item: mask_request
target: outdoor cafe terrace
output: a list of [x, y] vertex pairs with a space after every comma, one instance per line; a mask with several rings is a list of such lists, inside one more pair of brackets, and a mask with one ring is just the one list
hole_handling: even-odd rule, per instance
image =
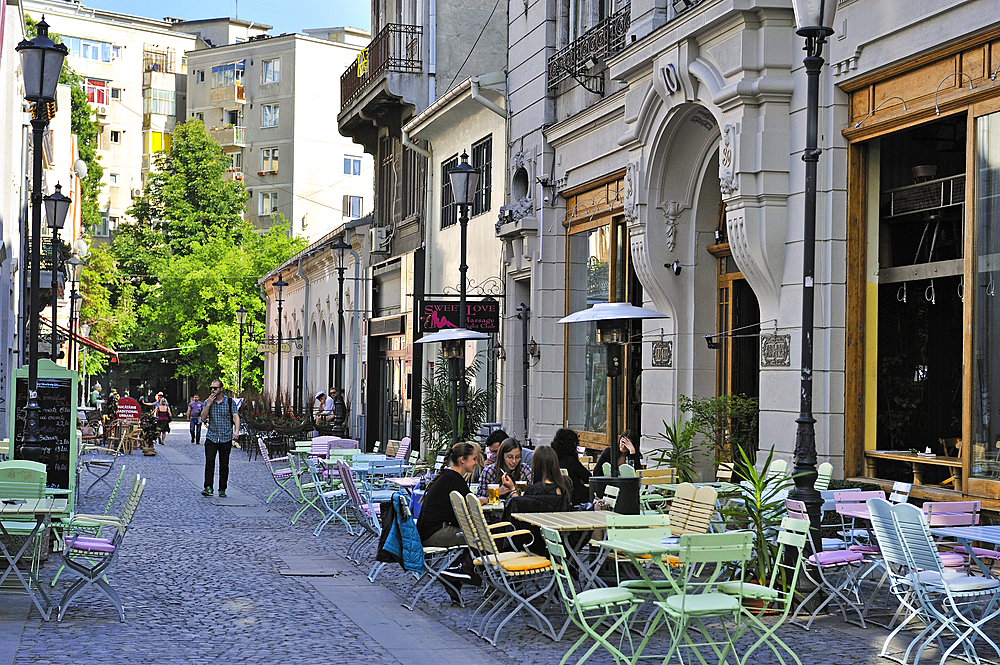
[[[392, 563], [379, 570], [374, 583], [367, 580], [374, 564], [375, 546], [357, 549], [357, 540], [336, 517], [315, 536], [323, 511], [309, 508], [291, 523], [302, 505], [293, 499], [300, 491], [279, 492], [265, 505], [277, 484], [263, 459], [233, 450], [228, 497], [201, 497], [204, 447], [189, 444], [187, 432], [174, 430], [156, 456], [126, 455], [117, 459], [129, 478], [137, 473], [147, 480], [145, 490], [115, 566], [108, 571], [109, 584], [123, 597], [125, 622], [105, 596], [92, 588], [73, 600], [61, 620], [44, 621], [35, 606], [7, 580], [0, 596], [0, 663], [178, 662], [255, 663], [557, 663], [584, 632], [571, 623], [557, 642], [530, 625], [530, 611], [522, 611], [499, 631], [495, 646], [467, 630], [484, 593], [466, 584], [462, 592], [465, 608], [452, 603], [441, 583], [432, 582], [410, 611], [402, 605], [413, 600], [413, 576]], [[889, 631], [871, 622], [889, 619], [881, 604], [896, 606], [887, 588], [872, 594], [880, 573], [869, 576], [857, 598], [844, 586], [845, 603], [878, 595], [864, 628], [846, 621], [832, 604], [817, 616], [808, 631], [786, 621], [774, 633], [804, 663], [889, 663], [879, 655]], [[568, 617], [557, 585], [531, 603], [559, 630]], [[56, 604], [75, 577], [63, 571], [54, 588], [49, 587], [62, 559], [54, 552], [40, 569], [40, 580]], [[646, 643], [643, 662], [660, 662], [672, 643], [669, 629], [660, 622]], [[647, 595], [645, 605], [628, 617], [634, 644], [641, 642], [655, 599]], [[103, 512], [111, 488], [98, 482], [76, 509], [83, 512]], [[601, 583], [577, 570], [576, 585], [615, 585], [614, 562], [600, 568]], [[898, 659], [919, 630], [905, 630], [892, 643], [888, 653]], [[753, 630], [736, 640], [736, 655], [742, 658], [758, 637]], [[751, 652], [749, 663], [780, 662], [767, 647]], [[609, 651], [599, 646], [586, 662], [614, 663]], [[973, 644], [983, 658], [999, 659], [982, 637]], [[920, 657], [927, 663], [940, 659], [942, 649], [932, 644]], [[784, 616], [779, 612], [757, 617], [765, 631]], [[568, 661], [575, 662], [596, 642], [590, 636]], [[986, 637], [998, 639], [998, 622], [991, 620], [984, 627]], [[698, 648], [709, 663], [720, 661], [708, 646]], [[127, 481], [110, 513], [116, 515], [127, 492]], [[600, 548], [583, 544], [580, 557], [593, 556]], [[716, 636], [720, 621], [712, 618], [705, 625]], [[645, 559], [646, 573], [655, 578], [659, 571]], [[620, 645], [621, 632], [612, 632], [608, 643]], [[696, 630], [687, 630], [695, 642], [704, 642]], [[858, 614], [848, 609], [846, 617], [858, 623]], [[86, 492], [91, 478], [84, 473], [82, 487]], [[627, 567], [626, 555], [618, 554], [619, 564]], [[779, 650], [786, 663], [794, 662], [787, 653]], [[308, 467], [306, 452], [298, 456]], [[674, 545], [672, 556], [683, 556]], [[953, 624], [949, 632], [963, 632]], [[739, 541], [739, 531], [728, 538]]]

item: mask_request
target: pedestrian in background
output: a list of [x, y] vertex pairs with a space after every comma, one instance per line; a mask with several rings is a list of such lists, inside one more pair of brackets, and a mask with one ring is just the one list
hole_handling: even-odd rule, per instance
[[202, 426], [201, 415], [204, 405], [198, 394], [195, 394], [188, 406], [186, 416], [189, 422], [189, 426], [191, 438], [191, 442], [196, 445], [200, 444], [201, 430]]
[[240, 420], [237, 407], [233, 399], [225, 395], [222, 382], [218, 379], [211, 382], [211, 394], [204, 404], [201, 418], [207, 425], [205, 444], [205, 480], [202, 495], [213, 496], [213, 482], [215, 474], [215, 460], [217, 455], [219, 461], [218, 484], [220, 497], [225, 498], [228, 484], [229, 460], [233, 444], [240, 427]]
[[319, 403], [319, 410], [316, 418], [317, 422], [325, 423], [330, 421], [334, 418], [335, 402], [333, 398], [327, 395], [322, 391], [320, 391], [315, 394], [315, 398]]
[[159, 435], [159, 443], [164, 446], [166, 436], [169, 431], [169, 424], [171, 420], [171, 414], [168, 402], [165, 397], [160, 397], [155, 410], [155, 415], [160, 434]]

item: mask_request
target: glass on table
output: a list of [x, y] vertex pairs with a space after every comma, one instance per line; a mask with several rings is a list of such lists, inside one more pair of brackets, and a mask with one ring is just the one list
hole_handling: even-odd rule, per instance
[[523, 494], [528, 484], [527, 481], [521, 480], [515, 482], [515, 483], [518, 494]]
[[487, 484], [487, 490], [488, 502], [492, 504], [499, 503], [500, 484]]

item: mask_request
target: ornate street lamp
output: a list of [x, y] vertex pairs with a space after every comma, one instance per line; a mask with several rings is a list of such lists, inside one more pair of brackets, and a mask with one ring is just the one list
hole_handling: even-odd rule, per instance
[[344, 402], [344, 356], [343, 339], [344, 335], [343, 298], [344, 276], [346, 265], [346, 252], [352, 251], [352, 246], [344, 241], [342, 235], [331, 248], [334, 252], [337, 260], [338, 284], [338, 295], [337, 304], [338, 308], [337, 329], [338, 349], [335, 368], [335, 385], [337, 389], [337, 396], [334, 408], [333, 433], [337, 437], [346, 438], [348, 433], [346, 422], [346, 406]]
[[240, 333], [239, 341], [238, 364], [237, 391], [242, 396], [242, 370], [243, 340], [248, 311], [241, 305], [236, 311], [236, 317]]
[[81, 275], [82, 268], [88, 264], [79, 258], [75, 252], [67, 262], [71, 284], [69, 328], [68, 355], [67, 368], [73, 371], [74, 365], [78, 365], [76, 358], [76, 341], [74, 337], [77, 312], [76, 306], [77, 300], [82, 300], [82, 296], [77, 292], [76, 287]]
[[[481, 171], [469, 165], [467, 152], [463, 151], [460, 164], [448, 171], [454, 202], [459, 211], [460, 239], [460, 262], [459, 269], [460, 275], [459, 330], [466, 330], [467, 304], [467, 250], [468, 210], [475, 199]], [[459, 421], [460, 432], [453, 429], [456, 442], [467, 440], [467, 428], [464, 416], [466, 401], [467, 386], [463, 372], [458, 384], [453, 411], [453, 420], [461, 413], [462, 417]], [[464, 341], [456, 349], [458, 355], [454, 361], [449, 360], [450, 372], [452, 362], [464, 369]]]
[[282, 309], [283, 303], [282, 294], [283, 288], [289, 286], [282, 278], [281, 273], [278, 273], [278, 279], [271, 285], [275, 288], [277, 308], [278, 310], [277, 343], [276, 358], [277, 360], [275, 414], [280, 415], [281, 411], [280, 407], [281, 399], [281, 369], [282, 337]]
[[53, 42], [48, 36], [49, 27], [44, 18], [37, 25], [37, 35], [34, 39], [21, 41], [16, 48], [20, 58], [26, 100], [34, 104], [31, 122], [32, 128], [32, 181], [31, 204], [32, 210], [30, 268], [30, 309], [28, 313], [28, 394], [25, 409], [25, 430], [19, 457], [30, 460], [38, 460], [42, 453], [38, 435], [39, 431], [37, 391], [37, 350], [40, 312], [39, 301], [39, 283], [42, 201], [42, 150], [43, 134], [48, 122], [49, 105], [55, 101], [57, 85], [63, 62], [68, 53], [67, 47]]
[[51, 341], [51, 358], [54, 363], [58, 360], [57, 325], [58, 293], [58, 275], [61, 257], [59, 232], [63, 228], [72, 200], [61, 193], [61, 184], [56, 184], [54, 194], [43, 197], [47, 227], [52, 231], [51, 251], [52, 255], [51, 288], [52, 294]]
[[812, 403], [815, 242], [817, 183], [817, 164], [821, 151], [817, 147], [819, 104], [819, 79], [823, 64], [822, 49], [827, 38], [834, 33], [832, 26], [836, 10], [837, 0], [792, 0], [798, 35], [804, 37], [806, 56], [803, 61], [807, 77], [806, 144], [802, 158], [805, 163], [804, 209], [803, 220], [803, 276], [800, 390], [800, 413], [797, 422], [793, 475], [795, 486], [789, 496], [806, 504], [812, 525], [815, 544], [819, 544], [820, 513], [823, 499], [814, 486], [817, 475], [817, 457]]

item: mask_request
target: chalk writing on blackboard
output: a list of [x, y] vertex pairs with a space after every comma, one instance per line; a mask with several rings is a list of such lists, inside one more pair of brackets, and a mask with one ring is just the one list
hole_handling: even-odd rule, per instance
[[[71, 402], [71, 379], [38, 378], [37, 391], [39, 407], [39, 435], [42, 455], [39, 461], [47, 465], [47, 487], [65, 489], [70, 489], [70, 462], [71, 434], [74, 423], [74, 415]], [[24, 408], [27, 402], [27, 379], [20, 376], [17, 380], [15, 401], [16, 412], [14, 440], [15, 458], [21, 458], [20, 451], [24, 436], [25, 420]]]

